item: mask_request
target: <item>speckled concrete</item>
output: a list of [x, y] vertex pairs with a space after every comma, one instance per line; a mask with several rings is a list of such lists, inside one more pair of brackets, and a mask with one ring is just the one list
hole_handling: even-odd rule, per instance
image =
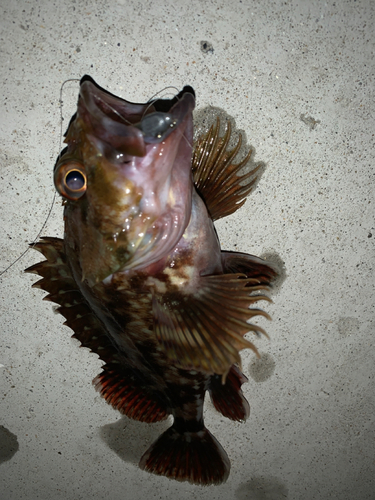
[[[1, 267], [6, 268], [38, 234], [53, 202], [53, 211], [42, 234], [60, 235], [62, 227], [60, 200], [53, 201], [52, 166], [59, 151], [60, 87], [64, 80], [90, 74], [104, 87], [132, 101], [144, 101], [166, 86], [190, 84], [196, 89], [198, 110], [214, 105], [232, 116], [256, 151], [256, 158], [268, 166], [252, 197], [240, 211], [217, 224], [223, 247], [267, 256], [285, 263], [286, 279], [273, 296], [274, 305], [266, 307], [275, 321], [266, 325], [272, 341], [256, 340], [263, 357], [257, 362], [251, 352], [243, 352], [243, 368], [250, 381], [244, 388], [251, 405], [251, 416], [245, 425], [225, 420], [207, 403], [206, 424], [227, 450], [233, 466], [228, 483], [219, 487], [201, 488], [146, 474], [135, 466], [144, 450], [169, 423], [150, 426], [124, 419], [97, 396], [90, 383], [101, 367], [97, 357], [78, 347], [59, 316], [52, 313], [51, 304], [42, 301], [43, 292], [30, 288], [34, 278], [21, 271], [39, 259], [37, 252], [29, 252], [1, 277], [0, 394], [0, 496], [2, 500], [39, 499], [199, 499], [272, 500], [326, 499], [355, 500], [374, 499], [374, 259], [375, 224], [374, 219], [374, 2], [368, 1], [151, 1], [46, 1], [1, 1], [1, 157], [0, 161]], [[74, 110], [78, 83], [70, 82], [63, 90], [64, 127]]]

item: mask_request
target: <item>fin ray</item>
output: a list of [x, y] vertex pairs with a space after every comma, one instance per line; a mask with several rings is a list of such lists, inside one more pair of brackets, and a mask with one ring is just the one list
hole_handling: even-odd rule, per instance
[[251, 277], [257, 280], [260, 286], [259, 291], [263, 285], [269, 286], [277, 277], [279, 273], [279, 271], [275, 265], [258, 257], [239, 252], [223, 251], [221, 253], [224, 272], [229, 274], [234, 273], [243, 273], [249, 278]]
[[[249, 309], [250, 304], [263, 299], [263, 295], [252, 295], [253, 291], [258, 289], [259, 281], [255, 279], [249, 278], [242, 274], [201, 276], [197, 292], [193, 294], [185, 294], [180, 291], [153, 297], [154, 329], [156, 335], [170, 361], [180, 368], [197, 370], [210, 374], [226, 374], [232, 365], [240, 361], [239, 350], [250, 347], [257, 355], [257, 349], [252, 343], [244, 338], [245, 334], [251, 331], [258, 333], [265, 333], [262, 327], [246, 322], [253, 317], [259, 315], [269, 318], [267, 314], [258, 309]], [[262, 284], [262, 288], [268, 288]]]
[[241, 388], [242, 384], [248, 382], [248, 380], [236, 365], [233, 365], [228, 373], [224, 385], [219, 375], [213, 375], [211, 378], [209, 390], [211, 400], [216, 410], [220, 412], [225, 417], [235, 421], [244, 422], [248, 417], [250, 413], [250, 407], [248, 402], [244, 396]]
[[92, 381], [95, 388], [105, 400], [109, 404], [121, 413], [132, 419], [148, 423], [152, 423], [164, 420], [169, 416], [169, 412], [161, 402], [147, 393], [132, 371], [121, 368], [116, 365], [107, 364], [103, 366], [103, 371]]
[[163, 433], [151, 446], [144, 454], [141, 459], [139, 464], [140, 468], [148, 472], [163, 476], [180, 481], [187, 481], [193, 484], [205, 485], [216, 484], [220, 484], [226, 481], [228, 477], [230, 469], [230, 463], [226, 453], [220, 444], [212, 434], [205, 428], [197, 432], [188, 432], [182, 433], [178, 431], [173, 425]]
[[214, 221], [233, 213], [245, 203], [247, 196], [252, 189], [257, 178], [255, 176], [261, 165], [257, 165], [254, 169], [243, 175], [238, 174], [249, 161], [253, 151], [249, 151], [245, 158], [237, 164], [232, 163], [240, 150], [242, 142], [242, 136], [240, 135], [236, 145], [232, 150], [228, 150], [231, 133], [231, 124], [228, 120], [226, 131], [223, 137], [219, 137], [220, 122], [218, 117], [216, 124], [211, 126], [208, 132], [204, 134], [197, 140], [193, 154], [192, 167], [195, 186], [205, 202], [210, 215]]

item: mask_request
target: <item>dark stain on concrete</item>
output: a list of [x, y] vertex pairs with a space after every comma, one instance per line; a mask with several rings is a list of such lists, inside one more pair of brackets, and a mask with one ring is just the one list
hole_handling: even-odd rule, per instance
[[4, 462], [9, 461], [15, 454], [19, 449], [19, 444], [16, 436], [6, 428], [0, 425], [0, 464]]
[[288, 490], [282, 481], [275, 477], [269, 476], [271, 477], [254, 477], [250, 480], [242, 484], [236, 489], [235, 494], [237, 500], [284, 500], [288, 498]]

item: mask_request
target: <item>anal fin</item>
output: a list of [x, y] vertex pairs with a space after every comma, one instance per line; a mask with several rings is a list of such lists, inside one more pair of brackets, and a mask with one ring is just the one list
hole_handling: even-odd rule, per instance
[[213, 375], [211, 378], [209, 390], [211, 400], [217, 411], [218, 411], [224, 416], [232, 420], [243, 422], [247, 419], [250, 413], [250, 407], [248, 402], [244, 396], [241, 389], [242, 384], [247, 382], [248, 380], [236, 365], [233, 365], [229, 371], [224, 384], [222, 382], [222, 377], [218, 375]]

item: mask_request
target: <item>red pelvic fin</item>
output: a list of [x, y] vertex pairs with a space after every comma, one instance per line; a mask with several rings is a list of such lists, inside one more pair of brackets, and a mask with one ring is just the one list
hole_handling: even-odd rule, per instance
[[230, 461], [225, 451], [213, 435], [205, 428], [197, 432], [188, 432], [182, 433], [177, 431], [173, 425], [159, 437], [151, 446], [142, 457], [140, 461], [140, 468], [146, 471], [180, 481], [187, 481], [193, 484], [203, 485], [218, 484], [225, 482], [228, 477], [230, 469]]
[[226, 380], [224, 384], [222, 384], [222, 377], [217, 375], [211, 377], [209, 392], [210, 392], [211, 400], [217, 410], [224, 416], [232, 420], [243, 422], [247, 419], [250, 413], [250, 407], [248, 402], [244, 396], [241, 389], [242, 384], [247, 382], [248, 380], [236, 365], [233, 365], [229, 371]]
[[104, 365], [103, 370], [93, 381], [95, 388], [106, 401], [109, 404], [131, 419], [149, 423], [153, 423], [159, 421], [164, 420], [168, 417], [169, 413], [162, 403], [151, 397], [147, 394], [131, 370], [125, 370], [119, 367], [115, 363], [111, 365]]

